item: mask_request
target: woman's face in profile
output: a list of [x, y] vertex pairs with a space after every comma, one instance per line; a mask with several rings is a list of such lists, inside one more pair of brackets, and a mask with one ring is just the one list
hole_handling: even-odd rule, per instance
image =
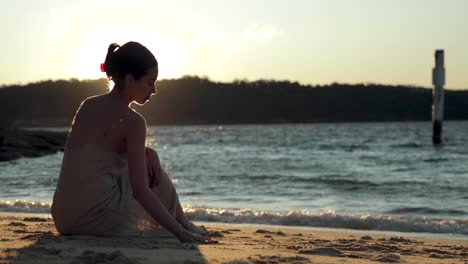
[[149, 101], [152, 95], [156, 94], [156, 87], [157, 73], [158, 73], [156, 68], [152, 68], [148, 70], [147, 70], [146, 74], [139, 79], [135, 80], [134, 93], [134, 101], [138, 104], [142, 105]]

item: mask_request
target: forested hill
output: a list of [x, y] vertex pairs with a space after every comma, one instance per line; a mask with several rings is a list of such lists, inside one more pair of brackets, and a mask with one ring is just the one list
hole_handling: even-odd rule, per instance
[[[297, 82], [260, 80], [256, 81], [237, 81], [230, 83], [220, 83], [197, 77], [182, 77], [184, 78], [158, 81], [158, 94], [143, 107], [137, 106], [133, 107], [144, 115], [150, 125], [173, 124], [214, 124], [259, 123], [322, 122], [393, 121], [431, 120], [432, 89], [401, 86], [390, 86], [374, 84], [358, 85], [334, 84], [323, 86], [315, 86], [301, 85]], [[46, 81], [19, 86], [0, 87], [0, 126], [7, 127], [16, 125], [37, 126], [68, 126], [80, 102], [86, 97], [107, 92], [106, 79], [80, 81], [76, 80], [62, 81]], [[445, 91], [445, 120], [468, 119], [468, 91]]]

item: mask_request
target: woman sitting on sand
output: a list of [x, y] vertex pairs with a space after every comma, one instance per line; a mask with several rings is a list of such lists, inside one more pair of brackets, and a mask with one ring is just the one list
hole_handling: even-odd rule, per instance
[[110, 44], [103, 68], [108, 76], [114, 83], [114, 88], [109, 93], [88, 98], [82, 102], [75, 116], [68, 136], [58, 183], [54, 196], [51, 212], [57, 229], [61, 234], [109, 236], [149, 235], [160, 229], [160, 225], [184, 242], [210, 242], [205, 229], [197, 226], [188, 220], [183, 211], [175, 189], [169, 177], [161, 167], [156, 151], [145, 146], [146, 134], [146, 122], [142, 115], [128, 107], [133, 102], [143, 105], [156, 93], [155, 82], [158, 75], [158, 64], [153, 54], [144, 46], [135, 42], [129, 42], [122, 46]]

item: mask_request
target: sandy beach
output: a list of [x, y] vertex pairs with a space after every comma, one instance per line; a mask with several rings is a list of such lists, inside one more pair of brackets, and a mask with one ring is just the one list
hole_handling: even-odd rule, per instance
[[181, 243], [169, 234], [163, 233], [156, 237], [144, 238], [73, 236], [62, 236], [57, 233], [50, 217], [18, 214], [1, 214], [0, 219], [0, 263], [201, 263], [360, 263], [468, 263], [468, 240], [447, 240], [380, 235], [334, 231], [314, 231], [286, 228], [274, 228], [237, 226], [214, 223], [206, 225], [212, 237], [217, 240], [218, 244], [202, 245]]

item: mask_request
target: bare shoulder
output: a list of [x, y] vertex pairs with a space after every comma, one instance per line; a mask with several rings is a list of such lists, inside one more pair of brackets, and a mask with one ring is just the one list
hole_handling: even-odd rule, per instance
[[87, 104], [87, 105], [91, 104], [98, 103], [103, 100], [105, 99], [105, 94], [101, 94], [103, 95], [98, 95], [87, 97], [82, 103], [82, 105]]
[[126, 117], [124, 122], [126, 127], [130, 129], [127, 131], [133, 131], [136, 133], [140, 133], [144, 132], [146, 135], [146, 121], [144, 117], [139, 113], [133, 110], [128, 110], [128, 112], [124, 114]]
[[132, 110], [128, 109], [129, 113], [125, 118], [124, 125], [125, 137], [127, 145], [127, 153], [136, 153], [140, 151], [140, 147], [144, 147], [146, 139], [146, 122], [142, 115]]
[[85, 109], [97, 103], [103, 99], [103, 95], [98, 95], [96, 96], [92, 96], [87, 98], [82, 101], [78, 109], [79, 110], [83, 111]]

